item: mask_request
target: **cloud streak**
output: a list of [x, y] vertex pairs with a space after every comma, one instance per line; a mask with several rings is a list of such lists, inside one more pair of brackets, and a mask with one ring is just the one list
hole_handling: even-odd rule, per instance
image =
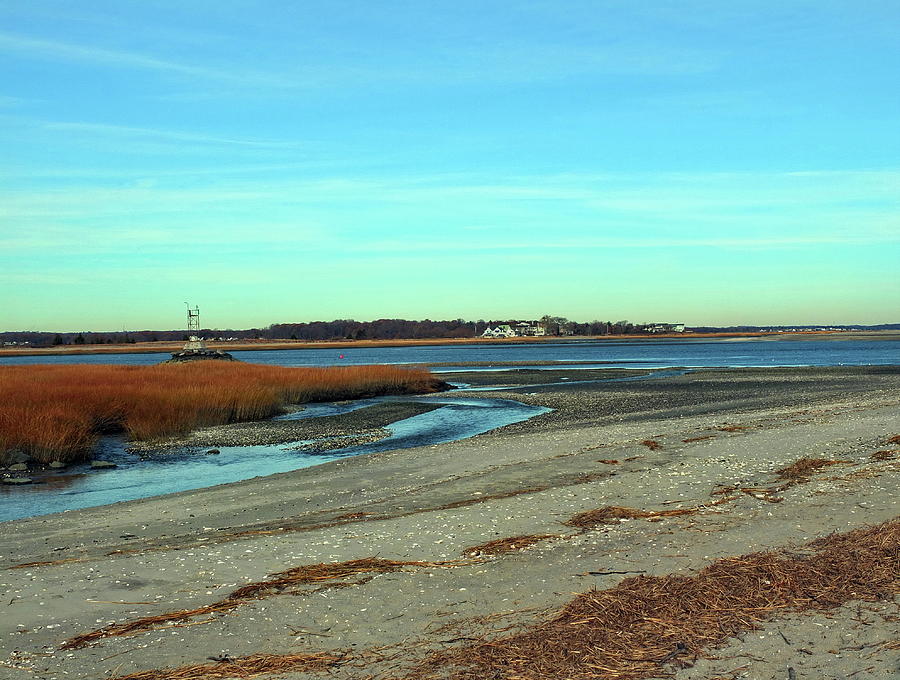
[[80, 133], [121, 138], [145, 138], [219, 145], [230, 145], [269, 148], [296, 147], [299, 143], [293, 142], [220, 137], [195, 133], [152, 128], [78, 122], [48, 122], [43, 124], [44, 128], [48, 130]]
[[115, 68], [134, 68], [228, 83], [250, 84], [283, 87], [294, 85], [294, 81], [267, 72], [238, 69], [214, 68], [182, 63], [136, 52], [121, 50], [116, 50], [24, 36], [7, 32], [0, 32], [0, 51], [10, 52], [41, 60], [72, 61]]

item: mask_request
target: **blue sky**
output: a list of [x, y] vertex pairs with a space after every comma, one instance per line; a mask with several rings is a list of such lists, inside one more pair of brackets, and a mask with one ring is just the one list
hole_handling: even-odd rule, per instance
[[122, 1], [0, 0], [0, 330], [112, 330], [183, 327], [183, 300], [200, 305], [205, 326], [235, 328], [330, 318], [536, 318], [548, 313], [580, 320], [680, 321], [701, 324], [879, 323], [900, 321], [900, 9], [894, 1], [846, 1], [444, 2]]

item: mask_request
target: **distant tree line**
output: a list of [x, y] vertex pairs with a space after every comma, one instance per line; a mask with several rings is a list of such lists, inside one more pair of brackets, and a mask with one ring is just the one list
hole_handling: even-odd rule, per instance
[[[289, 340], [312, 341], [425, 339], [478, 337], [488, 328], [506, 324], [513, 325], [524, 319], [428, 320], [380, 319], [366, 322], [349, 319], [341, 320], [274, 324], [268, 327], [237, 330], [203, 329], [200, 335], [207, 339], [248, 340]], [[180, 342], [188, 340], [187, 330], [144, 330], [115, 332], [38, 332], [34, 331], [0, 332], [0, 343], [27, 343], [32, 346], [125, 344], [157, 341]], [[600, 321], [578, 322], [557, 316], [545, 315], [538, 320], [546, 329], [547, 335], [576, 336], [630, 335], [646, 333], [645, 325], [624, 321]], [[747, 326], [722, 327], [706, 326], [688, 328], [695, 332], [752, 332], [765, 330], [816, 329], [823, 326]], [[833, 329], [888, 330], [900, 330], [900, 324], [865, 325], [831, 325]]]
[[[380, 319], [372, 321], [358, 321], [351, 319], [340, 320], [274, 324], [268, 327], [237, 330], [205, 329], [200, 332], [203, 337], [209, 339], [248, 340], [291, 340], [310, 341], [463, 338], [480, 336], [486, 328], [506, 324], [513, 325], [523, 319], [435, 320]], [[127, 344], [131, 343], [161, 341], [176, 342], [187, 341], [188, 330], [142, 330], [115, 332], [0, 332], [0, 342], [28, 343], [32, 346]], [[607, 321], [575, 322], [559, 316], [544, 315], [539, 321], [545, 326], [548, 335], [611, 335], [640, 332], [640, 326], [626, 321]]]

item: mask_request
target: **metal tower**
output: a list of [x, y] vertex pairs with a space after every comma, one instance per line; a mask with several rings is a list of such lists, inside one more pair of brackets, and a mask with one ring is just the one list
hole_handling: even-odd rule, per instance
[[184, 348], [186, 350], [190, 349], [195, 350], [205, 350], [205, 344], [200, 336], [200, 319], [198, 306], [191, 308], [188, 302], [184, 302], [187, 308], [188, 330], [188, 341]]
[[192, 310], [188, 302], [184, 302], [187, 307], [188, 331], [188, 335], [199, 336], [200, 328], [199, 311], [199, 307], [195, 306]]

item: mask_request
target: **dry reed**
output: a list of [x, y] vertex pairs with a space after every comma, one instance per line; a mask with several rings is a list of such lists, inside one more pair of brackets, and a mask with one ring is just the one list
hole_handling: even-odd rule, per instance
[[228, 596], [228, 600], [244, 600], [261, 598], [293, 586], [316, 584], [343, 579], [354, 575], [368, 573], [387, 573], [400, 571], [406, 566], [425, 567], [447, 566], [447, 563], [416, 561], [398, 561], [375, 558], [364, 558], [337, 563], [323, 563], [296, 567], [285, 571], [272, 574], [272, 578], [262, 581], [248, 584], [234, 591]]
[[579, 594], [554, 617], [522, 632], [499, 638], [483, 638], [459, 648], [435, 653], [407, 676], [408, 680], [440, 677], [466, 680], [527, 678], [531, 680], [634, 680], [671, 674], [665, 665], [697, 657], [744, 631], [756, 629], [761, 622], [787, 612], [826, 611], [852, 600], [873, 601], [891, 599], [898, 590], [898, 553], [900, 549], [900, 522], [896, 521], [816, 540], [807, 547], [814, 553], [800, 556], [782, 552], [762, 552], [718, 560], [694, 575], [639, 576], [625, 579], [612, 589]]
[[557, 535], [551, 534], [542, 534], [540, 535], [524, 535], [493, 540], [485, 543], [467, 548], [463, 551], [463, 555], [479, 556], [500, 555], [521, 550], [529, 547], [547, 539], [559, 537]]
[[648, 511], [619, 506], [608, 506], [579, 513], [566, 520], [564, 524], [568, 526], [584, 529], [589, 529], [599, 525], [612, 524], [621, 519], [635, 519], [642, 518], [649, 519], [696, 514], [708, 508], [730, 502], [734, 497], [725, 497], [704, 505], [687, 508], [658, 511]]
[[408, 566], [427, 567], [452, 566], [450, 562], [396, 561], [372, 557], [336, 563], [324, 563], [304, 565], [270, 575], [269, 579], [250, 583], [234, 591], [224, 599], [209, 605], [189, 610], [183, 610], [139, 618], [119, 624], [115, 624], [74, 636], [63, 643], [60, 649], [75, 649], [84, 647], [105, 638], [123, 636], [154, 629], [163, 624], [184, 624], [194, 618], [205, 615], [223, 615], [251, 601], [281, 593], [290, 587], [336, 581], [358, 574], [386, 573], [399, 571]]
[[222, 680], [236, 678], [253, 678], [272, 673], [323, 672], [330, 670], [342, 660], [342, 656], [330, 653], [314, 653], [312, 654], [292, 654], [284, 655], [256, 654], [244, 657], [227, 658], [213, 663], [189, 665], [176, 668], [148, 670], [117, 677], [111, 680]]
[[851, 462], [846, 460], [835, 460], [823, 459], [801, 458], [790, 465], [776, 471], [779, 480], [796, 483], [801, 483], [809, 480], [810, 476], [823, 468], [839, 464], [845, 464]]
[[89, 454], [99, 433], [123, 432], [133, 439], [145, 440], [186, 433], [196, 428], [269, 417], [282, 411], [286, 404], [368, 397], [386, 394], [426, 393], [441, 390], [445, 385], [426, 370], [388, 366], [364, 366], [316, 368], [293, 368], [225, 362], [199, 362], [192, 364], [165, 364], [150, 366], [75, 365], [3, 366], [0, 370], [0, 457], [8, 450], [19, 449], [41, 463], [76, 460]]

